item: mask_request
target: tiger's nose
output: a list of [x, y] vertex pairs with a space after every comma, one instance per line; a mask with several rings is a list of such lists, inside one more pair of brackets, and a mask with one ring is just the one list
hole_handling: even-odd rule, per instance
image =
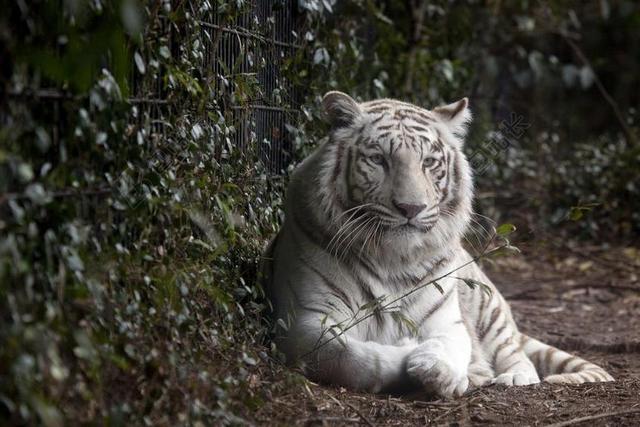
[[414, 217], [419, 213], [426, 208], [426, 204], [422, 204], [418, 205], [414, 204], [400, 203], [394, 200], [393, 199], [393, 204], [397, 210], [401, 212], [406, 218], [410, 219]]

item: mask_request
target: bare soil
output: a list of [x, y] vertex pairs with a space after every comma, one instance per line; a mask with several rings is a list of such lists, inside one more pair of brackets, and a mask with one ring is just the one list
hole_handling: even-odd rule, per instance
[[514, 315], [522, 331], [601, 365], [616, 378], [616, 382], [575, 385], [554, 385], [545, 383], [522, 387], [493, 386], [470, 391], [463, 398], [447, 401], [430, 399], [426, 396], [387, 396], [356, 393], [340, 388], [325, 387], [308, 382], [271, 398], [271, 402], [252, 415], [255, 423], [269, 425], [426, 425], [467, 425], [640, 426], [640, 249], [636, 248], [559, 247], [524, 247], [522, 256], [502, 259], [484, 267], [512, 306]]

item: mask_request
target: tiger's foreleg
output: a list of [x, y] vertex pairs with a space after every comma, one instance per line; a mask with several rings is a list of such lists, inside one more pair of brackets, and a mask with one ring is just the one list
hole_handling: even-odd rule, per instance
[[[419, 346], [414, 342], [406, 342], [396, 345], [381, 344], [376, 342], [362, 340], [349, 331], [341, 332], [337, 329], [328, 334], [326, 328], [321, 327], [321, 319], [313, 313], [306, 313], [296, 319], [289, 336], [299, 337], [295, 340], [283, 339], [277, 344], [286, 353], [303, 362], [306, 374], [315, 380], [343, 386], [352, 389], [376, 393], [382, 391], [406, 386], [412, 382], [406, 371], [407, 357]], [[332, 324], [330, 318], [326, 325]]]
[[414, 378], [420, 381], [428, 391], [444, 397], [461, 396], [469, 387], [468, 370], [471, 359], [472, 346], [471, 337], [462, 319], [458, 304], [457, 295], [454, 290], [442, 297], [444, 302], [437, 310], [429, 312], [429, 318], [420, 326], [424, 340], [420, 344], [410, 355], [407, 362], [407, 372]]

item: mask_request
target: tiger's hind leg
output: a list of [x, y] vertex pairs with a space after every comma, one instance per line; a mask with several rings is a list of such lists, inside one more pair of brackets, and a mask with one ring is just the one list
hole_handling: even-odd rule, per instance
[[477, 329], [478, 339], [496, 375], [491, 382], [496, 384], [513, 385], [526, 385], [539, 383], [540, 381], [536, 368], [523, 350], [520, 340], [520, 335], [515, 326], [508, 306], [502, 297], [498, 294], [494, 294], [479, 320]]
[[495, 348], [492, 361], [497, 376], [492, 381], [491, 383], [517, 386], [535, 384], [541, 382], [535, 367], [526, 355], [517, 339], [510, 337]]
[[574, 355], [568, 353], [530, 337], [523, 335], [521, 337], [523, 348], [527, 355], [535, 364], [538, 371], [544, 378], [544, 382], [555, 383], [574, 383], [597, 382], [605, 382], [614, 381], [614, 378], [605, 370], [599, 366]]

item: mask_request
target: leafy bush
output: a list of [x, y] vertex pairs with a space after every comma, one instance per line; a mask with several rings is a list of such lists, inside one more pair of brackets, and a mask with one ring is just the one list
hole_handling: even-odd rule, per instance
[[[224, 94], [215, 91], [222, 76], [201, 68], [207, 37], [200, 22], [215, 13], [232, 23], [251, 5], [203, 4], [199, 10], [188, 6], [173, 11], [168, 1], [142, 9], [137, 2], [78, 2], [80, 10], [51, 8], [48, 2], [22, 8], [22, 3], [13, 5], [2, 24], [16, 33], [3, 35], [3, 47], [14, 61], [5, 85], [11, 96], [3, 102], [0, 166], [2, 179], [0, 265], [0, 340], [0, 419], [11, 422], [37, 422], [56, 427], [72, 419], [88, 422], [100, 418], [111, 424], [171, 424], [205, 420], [232, 421], [259, 402], [263, 391], [248, 384], [255, 379], [263, 327], [258, 315], [265, 303], [255, 279], [261, 251], [280, 221], [284, 181], [265, 169], [254, 133], [243, 148], [233, 144], [244, 122], [220, 98], [239, 106], [250, 88], [245, 75], [229, 81]], [[260, 64], [262, 51], [254, 45], [254, 61]]]

